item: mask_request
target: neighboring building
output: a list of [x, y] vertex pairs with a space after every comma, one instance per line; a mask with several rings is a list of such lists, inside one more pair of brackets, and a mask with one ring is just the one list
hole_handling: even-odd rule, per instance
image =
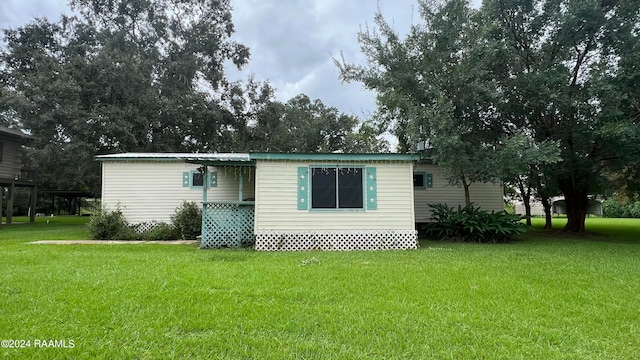
[[[532, 198], [530, 202], [531, 215], [534, 216], [545, 216], [543, 204], [539, 201], [536, 201]], [[524, 215], [526, 214], [526, 210], [523, 202], [521, 201], [516, 201], [514, 204], [514, 212], [515, 214]]]
[[[176, 208], [184, 201], [203, 202], [203, 247], [236, 246], [255, 239], [256, 250], [312, 250], [409, 249], [417, 247], [416, 222], [428, 222], [430, 214], [427, 203], [447, 202], [450, 206], [464, 205], [464, 193], [461, 187], [448, 185], [435, 165], [419, 164], [419, 156], [412, 154], [291, 154], [277, 153], [224, 154], [158, 154], [132, 153], [97, 156], [102, 163], [102, 203], [107, 210], [119, 208], [131, 223], [169, 221]], [[502, 210], [502, 187], [498, 184], [473, 184], [472, 200], [487, 210]]]
[[[563, 215], [567, 213], [566, 208], [566, 202], [563, 196], [558, 196], [550, 199], [552, 205], [551, 210], [552, 214], [559, 215]], [[599, 216], [603, 216], [602, 201], [590, 196], [587, 210], [587, 214]], [[544, 208], [541, 202], [534, 199], [532, 199], [530, 203], [531, 211], [531, 216], [545, 216]], [[523, 203], [519, 201], [514, 204], [514, 213], [521, 215], [525, 215], [526, 211]]]
[[28, 144], [32, 138], [18, 130], [6, 128], [0, 125], [0, 194], [4, 194], [6, 187], [7, 202], [7, 206], [4, 210], [0, 205], [0, 216], [4, 211], [7, 224], [12, 223], [13, 207], [16, 187], [25, 187], [30, 188], [30, 205], [29, 209], [30, 221], [33, 222], [35, 218], [35, 208], [37, 191], [36, 172], [31, 169], [27, 169], [24, 165], [24, 146]]

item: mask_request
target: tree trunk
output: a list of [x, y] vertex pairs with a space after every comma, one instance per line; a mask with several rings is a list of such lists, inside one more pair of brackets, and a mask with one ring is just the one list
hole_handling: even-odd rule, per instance
[[465, 195], [465, 205], [468, 206], [471, 204], [470, 197], [469, 188], [469, 184], [468, 184], [465, 182], [463, 182], [464, 191]]
[[540, 175], [536, 175], [535, 178], [536, 179], [537, 191], [541, 198], [541, 203], [542, 203], [545, 215], [545, 224], [543, 229], [548, 229], [548, 230], [552, 229], [552, 203], [545, 188], [542, 185], [542, 180]]
[[523, 203], [525, 210], [526, 224], [527, 226], [531, 226], [531, 206], [530, 202], [531, 196], [531, 189], [529, 186], [526, 190], [524, 183], [522, 179], [518, 179], [517, 183]]
[[545, 222], [544, 229], [552, 229], [552, 211], [551, 207], [552, 205], [548, 196], [542, 196], [541, 199], [542, 204], [544, 209], [545, 217]]
[[470, 185], [471, 184], [467, 183], [466, 178], [464, 172], [461, 172], [461, 181], [464, 189], [465, 199], [465, 205], [468, 206], [471, 204], [470, 197], [469, 187]]
[[525, 209], [526, 224], [527, 226], [531, 226], [531, 212], [530, 197], [523, 197], [523, 202]]
[[567, 213], [567, 223], [562, 232], [585, 232], [585, 220], [588, 208], [588, 191], [585, 189], [579, 189], [571, 180], [563, 179], [559, 181], [560, 189], [564, 195]]

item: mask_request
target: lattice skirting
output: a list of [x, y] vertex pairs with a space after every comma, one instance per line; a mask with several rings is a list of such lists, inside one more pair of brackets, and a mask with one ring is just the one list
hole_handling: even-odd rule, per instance
[[139, 223], [135, 223], [130, 226], [139, 234], [141, 234], [152, 230], [156, 227], [162, 223], [156, 222], [141, 222]]
[[256, 231], [256, 238], [255, 249], [262, 251], [294, 251], [327, 250], [343, 251], [354, 250], [395, 250], [414, 249], [418, 248], [417, 231], [413, 230], [334, 230], [299, 232], [269, 231]]
[[226, 203], [219, 203], [212, 202], [208, 203], [204, 203], [203, 210], [202, 235], [201, 248], [236, 247], [253, 244], [254, 240], [253, 232], [254, 216], [254, 205], [249, 205]]

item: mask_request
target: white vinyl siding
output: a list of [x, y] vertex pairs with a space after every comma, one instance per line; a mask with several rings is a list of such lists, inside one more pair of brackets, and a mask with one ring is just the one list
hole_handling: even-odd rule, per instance
[[[193, 201], [201, 206], [203, 198], [203, 192], [201, 188], [182, 187], [183, 172], [196, 170], [198, 166], [179, 161], [103, 161], [102, 166], [102, 200], [104, 209], [113, 210], [119, 207], [128, 221], [132, 223], [147, 222], [169, 222], [171, 216], [184, 201]], [[244, 171], [231, 168], [212, 168], [208, 170], [217, 172], [218, 180], [217, 187], [207, 189], [207, 201], [238, 201], [239, 171]], [[253, 196], [253, 184], [245, 182], [243, 193], [246, 196]], [[245, 170], [247, 174], [245, 178], [250, 178], [253, 171]]]
[[[422, 172], [428, 174], [433, 174], [433, 188], [414, 189], [415, 215], [416, 222], [426, 222], [430, 220], [431, 215], [431, 211], [427, 204], [434, 203], [445, 203], [452, 207], [465, 206], [464, 188], [460, 185], [451, 185], [436, 165], [419, 164], [415, 168], [415, 172]], [[488, 183], [473, 183], [470, 187], [470, 196], [471, 202], [485, 210], [490, 211], [504, 211], [503, 188], [501, 182], [493, 183]]]
[[257, 180], [256, 191], [259, 195], [256, 201], [255, 231], [305, 231], [328, 230], [405, 230], [414, 229], [412, 167], [412, 162], [326, 162], [326, 166], [360, 166], [375, 167], [377, 172], [377, 209], [362, 211], [362, 209], [355, 210], [343, 209], [328, 212], [298, 209], [298, 167], [322, 165], [317, 162], [259, 160], [256, 165], [256, 176]]

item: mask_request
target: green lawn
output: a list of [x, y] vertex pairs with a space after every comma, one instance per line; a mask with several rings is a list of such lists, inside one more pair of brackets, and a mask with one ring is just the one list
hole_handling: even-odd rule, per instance
[[7, 225], [3, 222], [0, 226], [0, 241], [5, 240], [12, 240], [19, 243], [27, 241], [44, 240], [68, 240], [89, 239], [86, 225], [90, 219], [89, 217], [67, 216], [57, 216], [55, 217], [40, 217], [35, 219], [35, 223], [29, 223], [28, 217], [13, 217], [12, 224]]
[[[54, 218], [42, 223], [0, 226], [0, 339], [32, 340], [32, 348], [14, 349], [0, 348], [0, 355], [12, 358], [133, 358], [150, 359], [181, 358], [260, 359], [407, 359], [422, 358], [471, 359], [640, 359], [640, 240], [632, 241], [640, 232], [640, 220], [618, 222], [590, 219], [588, 224], [601, 234], [580, 238], [535, 232], [509, 244], [485, 245], [423, 241], [419, 251], [351, 252], [305, 252], [267, 253], [244, 250], [203, 250], [187, 245], [27, 245], [26, 240], [87, 237], [82, 218]], [[73, 340], [74, 348], [33, 348], [34, 339]]]

